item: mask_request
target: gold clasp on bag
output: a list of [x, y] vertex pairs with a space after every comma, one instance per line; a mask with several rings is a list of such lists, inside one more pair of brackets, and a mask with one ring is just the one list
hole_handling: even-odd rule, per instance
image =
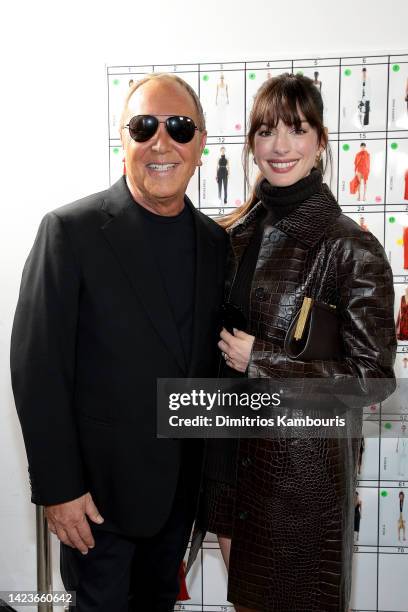
[[313, 302], [312, 298], [304, 297], [294, 334], [294, 339], [298, 341], [302, 338], [307, 321]]
[[[313, 304], [313, 299], [309, 297], [304, 297], [301, 309], [298, 318], [293, 338], [297, 341], [302, 339], [306, 326]], [[336, 305], [329, 304], [330, 308], [336, 309]]]

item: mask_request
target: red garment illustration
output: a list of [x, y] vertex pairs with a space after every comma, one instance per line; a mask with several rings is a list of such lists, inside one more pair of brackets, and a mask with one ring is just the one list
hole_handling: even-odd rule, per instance
[[408, 169], [405, 173], [405, 186], [404, 199], [407, 200], [408, 200]]
[[398, 313], [396, 325], [397, 340], [408, 340], [408, 304], [404, 295], [401, 299], [400, 309]]
[[358, 187], [359, 189], [360, 181], [359, 179], [356, 175], [350, 182], [350, 192], [353, 196], [356, 192], [357, 194]]
[[404, 227], [403, 234], [403, 239], [404, 257], [404, 269], [408, 269], [408, 227]]
[[362, 177], [367, 182], [370, 170], [370, 154], [365, 149], [360, 151], [356, 154], [354, 163], [355, 167], [355, 172], [361, 173]]
[[186, 565], [184, 560], [179, 569], [179, 576], [180, 586], [179, 593], [177, 597], [177, 601], [185, 601], [191, 599], [189, 594], [187, 588], [185, 577], [185, 569]]

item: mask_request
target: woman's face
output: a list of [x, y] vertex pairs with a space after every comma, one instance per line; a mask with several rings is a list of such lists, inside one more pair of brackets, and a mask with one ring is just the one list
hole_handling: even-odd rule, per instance
[[309, 125], [304, 116], [300, 112], [300, 117], [302, 121], [300, 129], [296, 130], [294, 126], [287, 126], [280, 119], [276, 128], [269, 128], [266, 124], [262, 124], [255, 134], [254, 139], [254, 149], [253, 153], [259, 169], [272, 186], [290, 186], [310, 174], [311, 170], [315, 164], [317, 155], [324, 147], [318, 141], [317, 131]]

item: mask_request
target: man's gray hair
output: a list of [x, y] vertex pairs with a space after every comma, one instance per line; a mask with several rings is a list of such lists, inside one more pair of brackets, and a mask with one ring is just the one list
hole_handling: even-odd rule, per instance
[[192, 99], [198, 113], [198, 127], [201, 131], [206, 129], [203, 109], [199, 97], [191, 86], [184, 80], [177, 75], [164, 73], [153, 73], [147, 75], [140, 80], [134, 83], [129, 90], [126, 97], [120, 121], [120, 131], [124, 126], [125, 122], [125, 118], [128, 112], [129, 101], [136, 90], [146, 83], [153, 80], [166, 81], [178, 84], [185, 89]]

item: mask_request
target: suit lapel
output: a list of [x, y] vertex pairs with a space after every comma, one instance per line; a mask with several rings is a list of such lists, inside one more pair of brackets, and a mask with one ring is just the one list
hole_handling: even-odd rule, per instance
[[192, 211], [195, 225], [196, 237], [196, 258], [193, 335], [191, 358], [188, 370], [188, 376], [193, 376], [203, 348], [211, 339], [205, 336], [207, 328], [205, 322], [209, 315], [210, 308], [214, 301], [213, 297], [214, 287], [216, 286], [217, 252], [215, 243], [206, 220], [202, 219], [189, 199], [186, 196], [186, 203]]
[[144, 308], [154, 328], [175, 358], [181, 369], [185, 372], [187, 367], [179, 335], [157, 263], [146, 233], [143, 229], [141, 214], [139, 206], [133, 199], [123, 177], [109, 189], [102, 208], [110, 215], [109, 220], [100, 228], [115, 254], [127, 278]]

